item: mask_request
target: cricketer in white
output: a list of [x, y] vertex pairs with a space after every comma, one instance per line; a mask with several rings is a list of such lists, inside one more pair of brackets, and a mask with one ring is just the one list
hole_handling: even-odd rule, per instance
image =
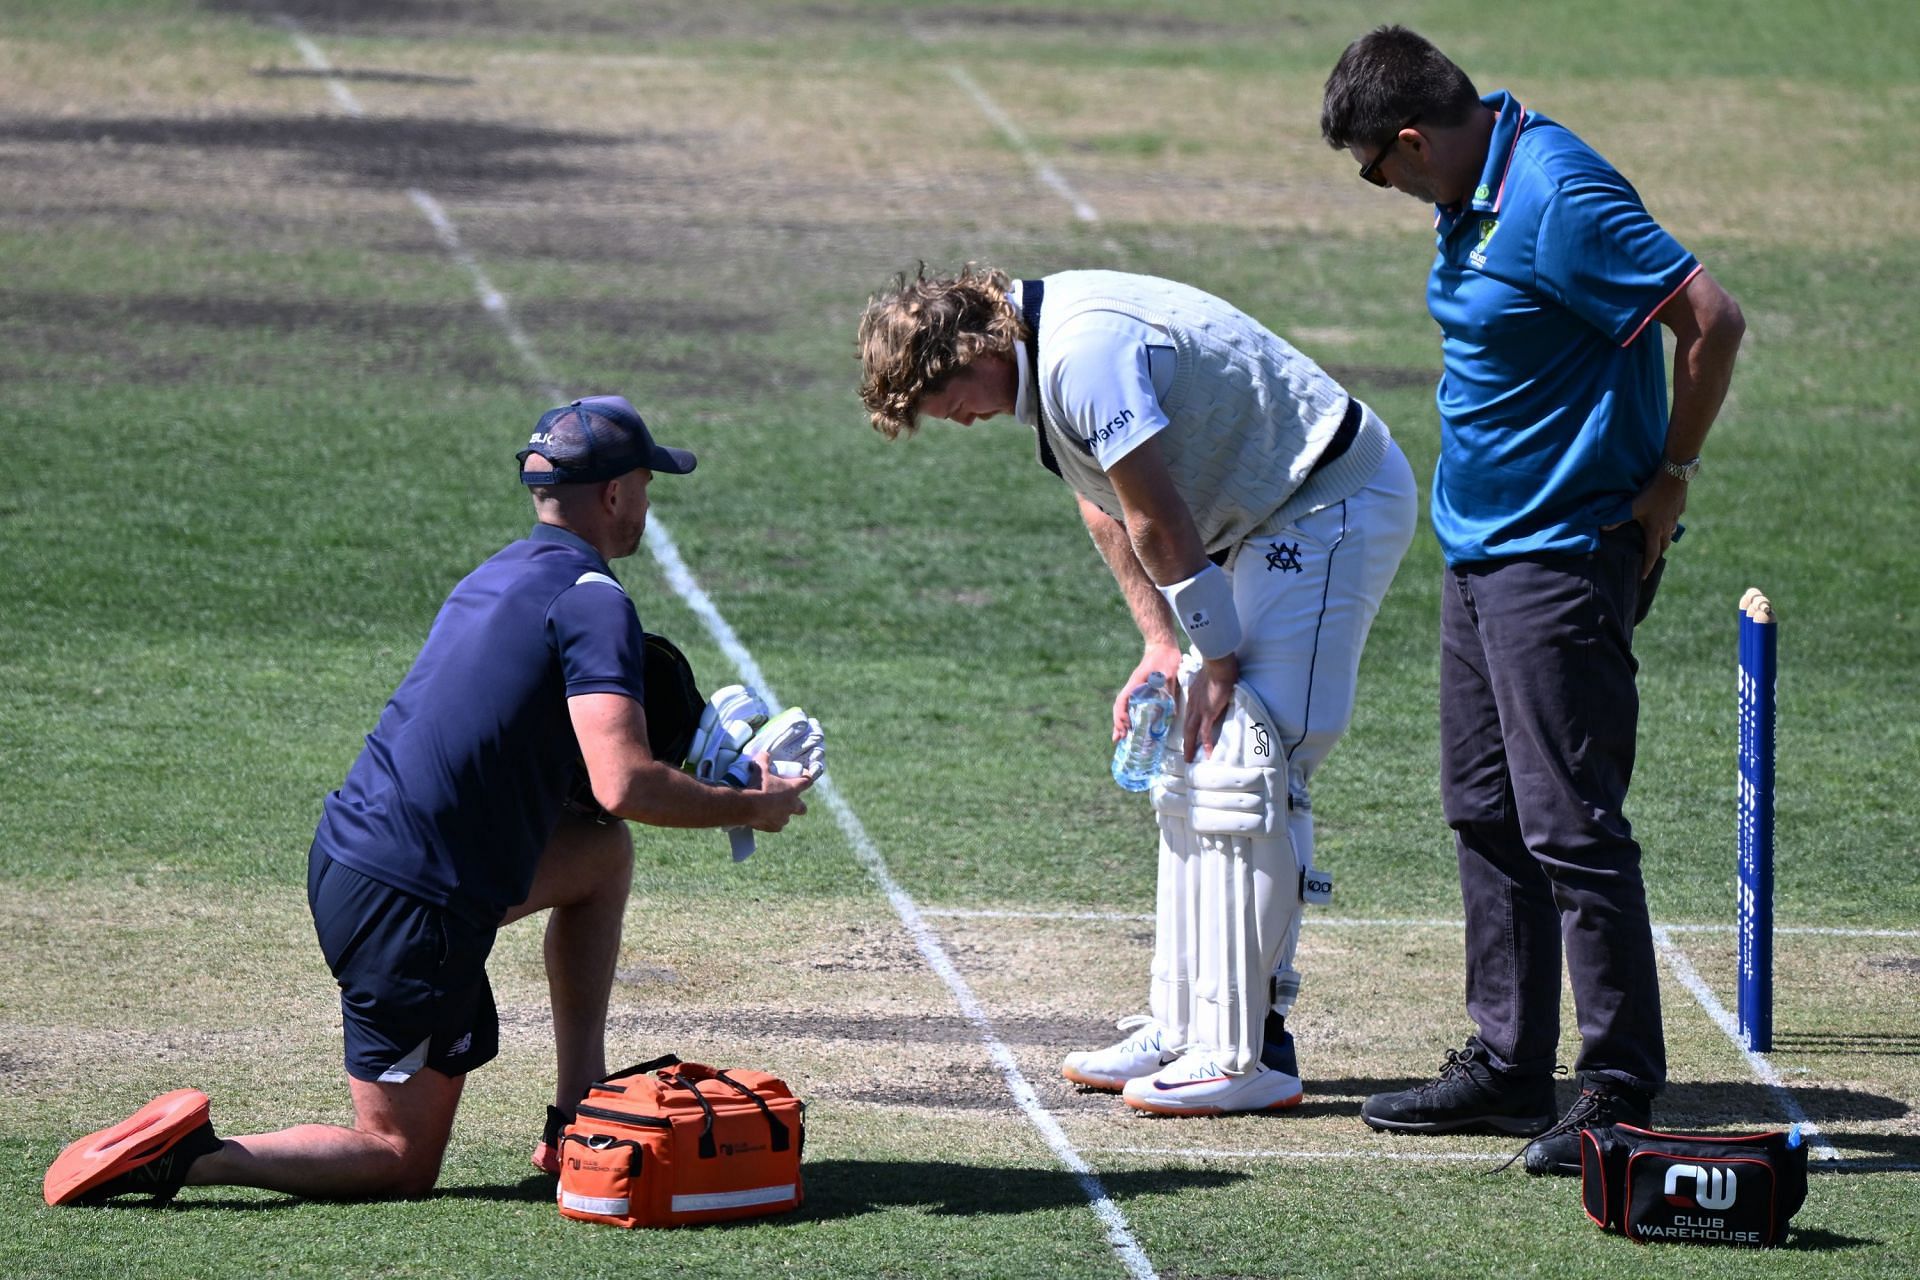
[[1143, 654], [1113, 701], [1115, 740], [1127, 729], [1126, 695], [1156, 670], [1181, 689], [1186, 738], [1152, 789], [1160, 833], [1155, 946], [1147, 1014], [1122, 1020], [1126, 1038], [1104, 1049], [1068, 1055], [1062, 1074], [1149, 1112], [1189, 1115], [1292, 1107], [1304, 1093], [1286, 1020], [1300, 988], [1293, 962], [1304, 894], [1327, 878], [1314, 870], [1310, 779], [1351, 722], [1359, 660], [1372, 621], [1411, 539], [1417, 511], [1412, 472], [1382, 421], [1291, 345], [1224, 301], [1168, 279], [1082, 270], [1017, 284], [998, 272], [970, 265], [955, 277], [903, 276], [870, 303], [862, 322], [863, 398], [876, 428], [893, 437], [928, 415], [962, 424], [1007, 413], [1036, 430], [1043, 463], [1072, 486], [1086, 527], [1114, 575], [1143, 639]]

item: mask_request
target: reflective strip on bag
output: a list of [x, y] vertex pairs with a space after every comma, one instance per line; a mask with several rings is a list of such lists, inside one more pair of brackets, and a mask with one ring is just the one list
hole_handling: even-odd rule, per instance
[[602, 1197], [581, 1195], [562, 1189], [558, 1195], [561, 1207], [580, 1212], [613, 1217], [624, 1217], [629, 1214], [630, 1202], [629, 1197]]
[[767, 1204], [794, 1199], [796, 1186], [790, 1183], [732, 1192], [680, 1195], [672, 1196], [671, 1211], [676, 1213], [708, 1211]]

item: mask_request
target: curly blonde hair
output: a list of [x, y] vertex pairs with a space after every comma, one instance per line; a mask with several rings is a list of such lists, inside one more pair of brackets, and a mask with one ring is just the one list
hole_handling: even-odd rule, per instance
[[871, 297], [860, 321], [858, 339], [864, 374], [859, 393], [874, 428], [890, 439], [916, 430], [919, 402], [982, 354], [1009, 355], [1026, 337], [1026, 325], [1006, 295], [1011, 282], [1006, 272], [969, 262], [953, 277], [929, 276], [923, 261], [914, 274], [897, 273], [889, 289]]

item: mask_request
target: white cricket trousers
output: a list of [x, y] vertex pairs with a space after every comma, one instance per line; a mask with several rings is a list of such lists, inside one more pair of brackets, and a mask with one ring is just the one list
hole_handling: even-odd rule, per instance
[[[1300, 868], [1314, 865], [1310, 780], [1352, 722], [1359, 663], [1372, 622], [1412, 540], [1419, 510], [1413, 473], [1398, 444], [1390, 441], [1386, 457], [1366, 484], [1349, 498], [1306, 516], [1274, 535], [1247, 540], [1227, 562], [1244, 638], [1239, 650], [1240, 680], [1255, 692], [1275, 720], [1288, 765], [1289, 833]], [[1274, 1011], [1285, 1017], [1298, 995], [1299, 974], [1292, 964], [1300, 926], [1298, 913], [1275, 961]]]

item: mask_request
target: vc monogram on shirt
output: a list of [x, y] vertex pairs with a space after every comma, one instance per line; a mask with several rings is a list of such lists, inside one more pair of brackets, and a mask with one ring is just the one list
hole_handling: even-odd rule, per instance
[[1281, 542], [1270, 543], [1270, 548], [1265, 557], [1268, 572], [1278, 571], [1297, 573], [1304, 573], [1304, 567], [1300, 559], [1301, 549], [1297, 542], [1291, 545]]

